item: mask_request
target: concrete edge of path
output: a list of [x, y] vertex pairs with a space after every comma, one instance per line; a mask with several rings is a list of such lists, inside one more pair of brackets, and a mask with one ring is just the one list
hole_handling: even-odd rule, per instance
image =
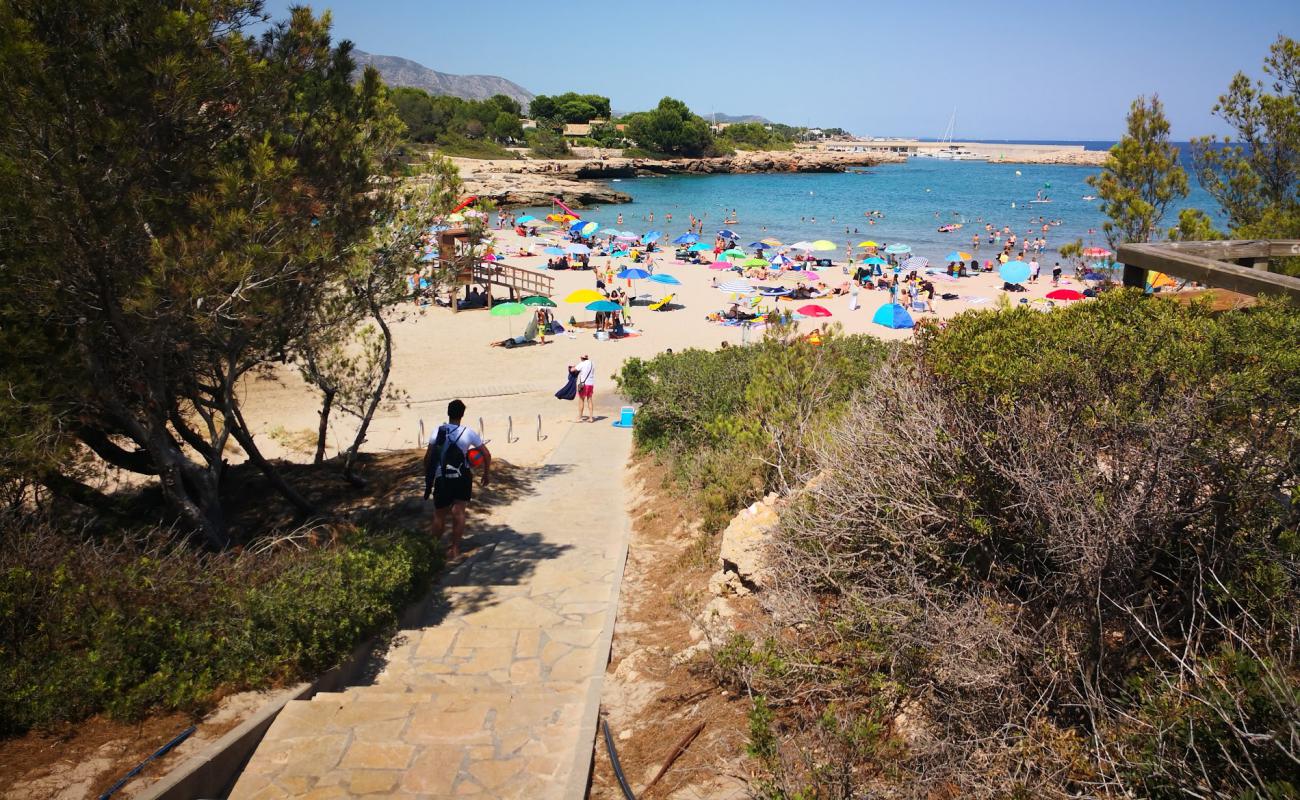
[[[611, 610], [607, 617], [597, 644], [598, 650], [604, 657], [599, 669], [589, 681], [585, 707], [580, 724], [578, 739], [580, 745], [575, 753], [573, 765], [568, 783], [562, 796], [566, 800], [584, 800], [587, 795], [598, 731], [599, 714], [604, 680], [616, 625], [621, 586], [624, 575], [630, 540], [631, 518], [627, 511], [627, 498], [625, 494], [624, 499], [621, 553], [617, 560], [616, 572], [611, 588]], [[591, 744], [584, 749], [581, 745], [584, 741]], [[624, 403], [620, 396], [618, 406]], [[622, 477], [625, 486], [627, 474]]]
[[[376, 647], [384, 638], [383, 633], [371, 637], [355, 648], [343, 662], [310, 682], [304, 682], [278, 692], [239, 725], [203, 750], [175, 766], [159, 780], [136, 795], [137, 800], [194, 800], [198, 798], [222, 798], [228, 795], [253, 753], [280, 712], [291, 701], [309, 699], [319, 692], [334, 691], [353, 682], [369, 662]], [[417, 600], [407, 605], [399, 616], [396, 627], [399, 631], [413, 626], [446, 577], [466, 566], [462, 564], [436, 578], [428, 590]]]

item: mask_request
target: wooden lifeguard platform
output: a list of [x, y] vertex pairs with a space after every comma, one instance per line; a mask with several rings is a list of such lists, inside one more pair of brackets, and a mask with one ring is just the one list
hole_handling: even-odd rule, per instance
[[507, 288], [511, 301], [534, 295], [549, 297], [553, 291], [553, 277], [535, 271], [464, 256], [458, 252], [459, 245], [469, 239], [471, 233], [465, 228], [456, 228], [438, 232], [439, 259], [445, 265], [455, 265], [456, 273], [452, 281], [448, 299], [453, 310], [459, 312], [458, 296], [463, 288], [477, 284], [484, 285], [488, 300], [485, 307], [492, 307], [492, 286]]

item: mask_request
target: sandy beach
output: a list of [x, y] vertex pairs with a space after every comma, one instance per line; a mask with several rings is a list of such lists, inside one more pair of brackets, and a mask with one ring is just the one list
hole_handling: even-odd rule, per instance
[[[569, 319], [590, 320], [595, 316], [581, 305], [562, 302], [573, 290], [595, 288], [596, 275], [590, 270], [545, 271], [547, 255], [512, 256], [521, 246], [537, 249], [556, 242], [556, 234], [525, 239], [509, 231], [492, 231], [499, 252], [507, 254], [505, 264], [544, 272], [554, 278], [555, 318], [569, 330], [546, 343], [509, 349], [490, 345], [523, 332], [527, 317], [500, 318], [480, 308], [456, 313], [445, 307], [408, 304], [392, 312], [397, 345], [391, 381], [405, 398], [396, 408], [381, 412], [372, 424], [366, 450], [379, 451], [420, 447], [423, 434], [442, 422], [448, 399], [465, 398], [471, 423], [481, 427], [495, 455], [521, 465], [541, 463], [576, 416], [576, 403], [556, 400], [552, 394], [565, 383], [568, 366], [587, 353], [596, 364], [598, 409], [616, 390], [612, 379], [628, 357], [651, 358], [667, 349], [734, 347], [763, 336], [763, 326], [744, 329], [708, 321], [705, 315], [728, 308], [732, 296], [710, 286], [712, 280], [735, 278], [736, 274], [674, 262], [672, 247], [655, 254], [655, 271], [679, 278], [681, 286], [667, 286], [645, 280], [637, 281], [632, 293], [656, 300], [673, 293], [673, 311], [652, 311], [640, 304], [629, 310], [629, 328], [636, 333], [626, 339], [598, 341], [591, 330], [569, 327]], [[259, 422], [259, 445], [271, 456], [300, 460], [309, 459], [317, 426], [319, 399], [291, 366], [270, 377], [255, 378], [245, 383], [246, 414]], [[829, 318], [799, 320], [799, 330], [805, 333], [836, 322], [848, 333], [865, 333], [889, 340], [911, 338], [912, 329], [889, 329], [871, 322], [874, 311], [889, 300], [887, 291], [861, 290], [858, 309], [851, 311], [849, 295], [794, 302], [764, 298], [763, 307], [793, 310], [813, 302], [832, 312]], [[936, 284], [935, 314], [916, 314], [917, 318], [945, 319], [970, 309], [996, 307], [1003, 281], [994, 272], [954, 280], [941, 275], [928, 276]], [[1086, 288], [1069, 275], [1056, 287], [1050, 281], [1051, 261], [1044, 260], [1043, 278], [1010, 298], [1044, 308], [1043, 297], [1054, 288]], [[336, 412], [331, 420], [329, 456], [348, 446], [355, 431], [355, 421]], [[835, 266], [819, 270], [827, 285], [837, 286], [849, 278], [838, 260]], [[798, 285], [788, 278], [755, 284]], [[610, 259], [594, 256], [592, 264], [603, 269]], [[941, 293], [956, 293], [959, 300], [939, 300]], [[628, 258], [619, 258], [615, 269], [631, 265]]]

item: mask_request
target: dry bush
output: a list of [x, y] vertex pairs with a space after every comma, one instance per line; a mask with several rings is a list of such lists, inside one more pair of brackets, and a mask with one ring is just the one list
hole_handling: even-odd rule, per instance
[[[1268, 447], [1291, 433], [1271, 415], [1254, 415], [1226, 436], [1212, 399], [1203, 393], [1172, 388], [1148, 411], [1085, 427], [1060, 405], [1032, 400], [974, 407], [902, 354], [881, 368], [815, 454], [818, 475], [789, 503], [775, 547], [780, 583], [767, 599], [774, 618], [767, 644], [738, 660], [751, 691], [770, 703], [786, 733], [764, 761], [770, 772], [759, 788], [770, 797], [887, 795], [952, 797], [1113, 795], [1118, 796], [1286, 796], [1300, 763], [1296, 586], [1300, 585], [1292, 506], [1276, 487], [1295, 485], [1294, 443]], [[846, 737], [843, 730], [882, 724], [883, 734]]]

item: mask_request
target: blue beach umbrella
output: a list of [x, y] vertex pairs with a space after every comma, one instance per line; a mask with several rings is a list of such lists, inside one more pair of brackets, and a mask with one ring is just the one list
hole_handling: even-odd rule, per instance
[[887, 260], [874, 256], [873, 256], [866, 259], [861, 263], [869, 265], [875, 265], [882, 266], [887, 264]]
[[532, 221], [536, 219], [533, 215], [524, 215], [517, 218], [516, 222], [520, 224], [526, 223]]
[[1022, 261], [1014, 260], [1002, 265], [999, 270], [999, 274], [1006, 283], [1017, 284], [1024, 282], [1030, 277], [1030, 269], [1029, 265]]
[[543, 248], [542, 253], [549, 255], [564, 255], [566, 251], [561, 248], [553, 246], [550, 246]]
[[653, 275], [649, 279], [651, 281], [667, 285], [680, 285], [681, 282], [675, 277], [669, 274], [663, 273], [658, 273]]
[[872, 322], [891, 329], [910, 328], [914, 326], [913, 319], [904, 307], [896, 303], [881, 305], [873, 315]]
[[711, 250], [712, 246], [708, 244], [702, 243], [691, 244], [687, 251], [695, 252]]
[[910, 246], [902, 243], [894, 243], [896, 244], [891, 244], [885, 248], [885, 252], [889, 254], [906, 254], [911, 252]]
[[588, 246], [580, 244], [571, 244], [566, 248], [568, 252], [579, 255], [586, 254], [590, 254], [591, 250]]
[[602, 311], [606, 312], [613, 311], [617, 311], [621, 310], [621, 306], [617, 303], [607, 300], [602, 300], [589, 303], [584, 307], [588, 310], [598, 312]]
[[692, 233], [688, 233], [680, 236], [673, 240], [673, 244], [685, 244], [687, 245], [696, 243], [699, 239], [698, 235]]
[[598, 230], [599, 226], [597, 222], [588, 222], [579, 229], [581, 234], [584, 236], [590, 236]]
[[584, 220], [578, 219], [572, 222], [568, 225], [569, 230], [575, 230], [583, 227], [586, 223]]
[[635, 280], [650, 278], [650, 273], [642, 269], [636, 268], [628, 268], [617, 273], [616, 277], [620, 279], [630, 279]]
[[718, 230], [718, 235], [724, 238], [731, 239], [738, 238], [736, 234], [729, 229], [724, 229]]
[[641, 241], [646, 244], [656, 241], [663, 235], [660, 231], [649, 231], [641, 237]]
[[745, 246], [752, 249], [761, 250], [770, 248], [773, 246], [761, 241], [753, 242]]

